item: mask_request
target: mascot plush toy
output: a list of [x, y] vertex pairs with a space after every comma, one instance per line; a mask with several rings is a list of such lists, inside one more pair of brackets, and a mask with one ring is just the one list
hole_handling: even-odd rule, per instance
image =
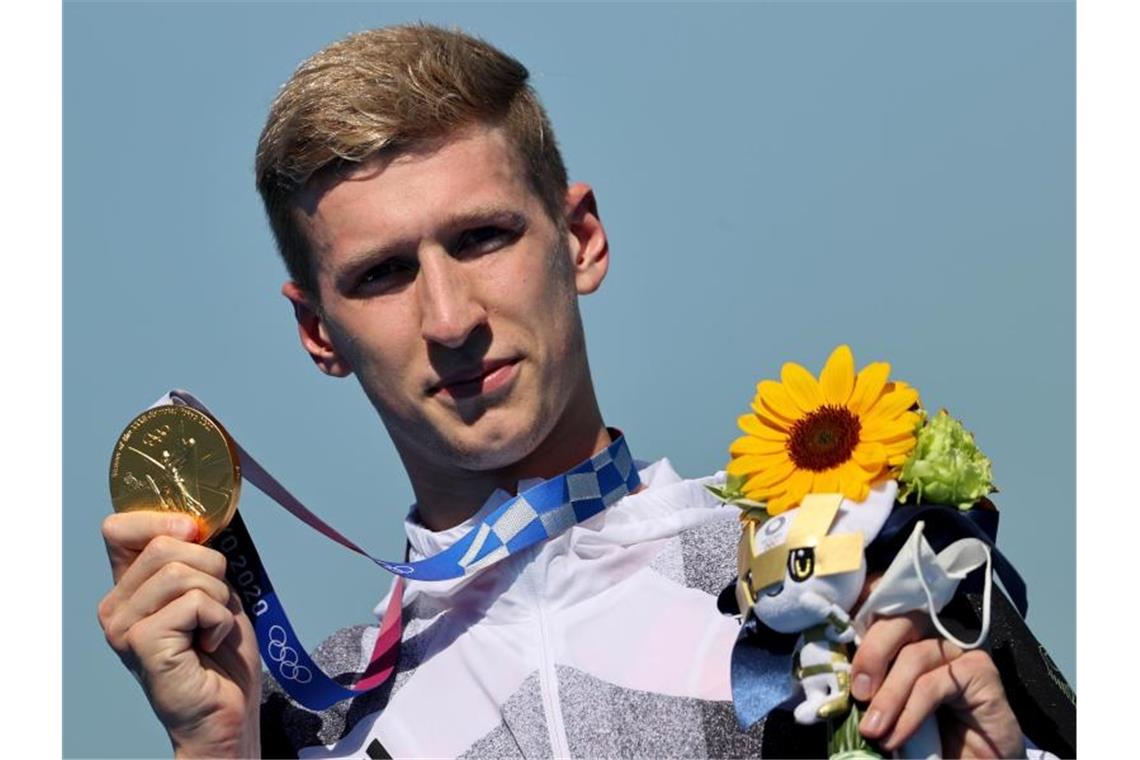
[[857, 633], [849, 614], [861, 592], [866, 576], [865, 546], [877, 535], [894, 504], [897, 486], [891, 481], [875, 490], [861, 506], [846, 502], [840, 494], [811, 494], [797, 507], [759, 524], [747, 520], [740, 545], [737, 599], [740, 610], [751, 610], [760, 621], [778, 633], [799, 634], [793, 661], [794, 674], [806, 698], [793, 711], [798, 722], [807, 724], [846, 713], [850, 706], [848, 644], [855, 642]]
[[[974, 569], [989, 562], [989, 548], [978, 539], [961, 539], [936, 556], [922, 537], [922, 522], [917, 524], [912, 535], [853, 619], [851, 612], [868, 576], [864, 549], [877, 536], [895, 505], [897, 486], [894, 480], [878, 484], [862, 504], [849, 501], [840, 494], [809, 494], [798, 507], [759, 523], [746, 519], [740, 544], [737, 600], [740, 610], [750, 610], [760, 622], [778, 633], [799, 634], [792, 660], [792, 674], [804, 698], [794, 709], [795, 720], [803, 725], [846, 716], [851, 708], [849, 644], [857, 645], [876, 615], [899, 614], [918, 609], [929, 611], [936, 628], [962, 648], [973, 648], [985, 641], [988, 617], [976, 642], [962, 642], [945, 630], [936, 614], [953, 596], [959, 581]], [[904, 757], [938, 757], [939, 749], [937, 727], [931, 721], [900, 751]], [[987, 571], [986, 606], [988, 610], [989, 575]]]

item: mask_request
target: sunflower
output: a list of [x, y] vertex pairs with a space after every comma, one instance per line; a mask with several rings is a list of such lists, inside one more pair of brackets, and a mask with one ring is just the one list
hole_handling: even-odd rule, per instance
[[738, 423], [745, 434], [730, 445], [729, 475], [744, 478], [743, 495], [750, 500], [767, 503], [767, 512], [773, 516], [797, 505], [807, 493], [840, 493], [854, 501], [866, 500], [873, 482], [893, 475], [916, 445], [915, 432], [922, 418], [915, 408], [920, 398], [916, 389], [900, 381], [889, 382], [890, 365], [881, 361], [870, 364], [855, 375], [853, 354], [847, 345], [840, 345], [829, 357], [818, 380], [802, 366], [790, 362], [782, 365], [781, 382], [766, 380], [759, 382], [751, 413], [739, 418]]

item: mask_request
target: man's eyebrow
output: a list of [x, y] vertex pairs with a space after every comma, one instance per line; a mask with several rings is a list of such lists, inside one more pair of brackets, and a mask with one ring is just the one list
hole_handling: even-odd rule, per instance
[[501, 206], [483, 206], [461, 212], [454, 215], [441, 224], [441, 228], [452, 232], [473, 227], [492, 225], [501, 225], [516, 229], [523, 227], [527, 224], [528, 220], [525, 214], [515, 209]]

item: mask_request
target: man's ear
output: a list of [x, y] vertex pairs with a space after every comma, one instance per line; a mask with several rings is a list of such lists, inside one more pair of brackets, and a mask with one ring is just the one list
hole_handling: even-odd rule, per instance
[[352, 368], [336, 348], [332, 341], [325, 321], [313, 299], [296, 282], [288, 281], [282, 287], [282, 294], [292, 303], [302, 345], [322, 372], [335, 377], [345, 377], [352, 373]]
[[609, 263], [608, 240], [597, 210], [597, 204], [592, 188], [584, 183], [575, 183], [568, 188], [566, 202], [568, 231], [570, 238], [570, 250], [577, 291], [581, 295], [592, 293], [599, 287], [607, 272]]

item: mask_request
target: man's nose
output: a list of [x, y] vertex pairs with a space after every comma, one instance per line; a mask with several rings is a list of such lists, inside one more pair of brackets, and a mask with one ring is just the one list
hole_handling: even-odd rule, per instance
[[474, 329], [486, 321], [486, 311], [474, 296], [469, 274], [464, 271], [463, 264], [441, 250], [420, 254], [420, 272], [416, 282], [421, 309], [422, 335], [426, 340], [451, 348], [458, 348], [466, 342]]

